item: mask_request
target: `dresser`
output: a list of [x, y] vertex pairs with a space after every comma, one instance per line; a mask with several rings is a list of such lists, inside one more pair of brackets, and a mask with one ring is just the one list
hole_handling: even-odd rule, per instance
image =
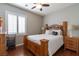
[[5, 42], [5, 34], [0, 34], [0, 57], [2, 55], [6, 55], [6, 48], [5, 45], [6, 47]]
[[76, 51], [77, 55], [79, 55], [79, 38], [77, 37], [70, 37], [66, 36], [64, 40], [64, 49], [69, 49], [75, 51]]

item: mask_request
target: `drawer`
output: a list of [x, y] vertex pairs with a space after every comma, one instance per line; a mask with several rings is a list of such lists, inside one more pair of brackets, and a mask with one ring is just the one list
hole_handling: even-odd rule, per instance
[[71, 43], [75, 43], [73, 44], [77, 43], [77, 40], [75, 39], [70, 39], [69, 42]]
[[65, 43], [69, 43], [71, 41], [69, 39], [65, 39], [64, 42]]
[[76, 47], [77, 45], [77, 43], [73, 42], [74, 43], [71, 42], [70, 41], [69, 46], [73, 46]]
[[0, 45], [0, 50], [5, 50], [5, 45]]
[[0, 44], [5, 44], [5, 40], [1, 40], [3, 41], [0, 41]]
[[76, 47], [70, 46], [67, 48], [75, 51], [78, 49]]
[[8, 54], [7, 53], [5, 50], [0, 50], [0, 56], [4, 56]]
[[76, 51], [78, 49], [74, 46], [72, 46], [68, 44], [64, 46], [66, 47], [65, 48]]
[[3, 43], [5, 43], [5, 38], [1, 38], [0, 36], [0, 44]]
[[65, 40], [65, 43], [67, 43], [70, 44], [68, 43], [73, 44], [77, 44], [77, 40], [75, 39], [69, 39]]

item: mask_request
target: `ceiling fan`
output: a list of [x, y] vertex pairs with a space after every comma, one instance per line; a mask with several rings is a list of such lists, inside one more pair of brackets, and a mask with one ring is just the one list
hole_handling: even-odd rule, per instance
[[[33, 3], [34, 6], [30, 9], [32, 9], [39, 8], [41, 12], [43, 10], [42, 7], [49, 7], [51, 5], [44, 3]], [[27, 4], [24, 6], [29, 6]]]

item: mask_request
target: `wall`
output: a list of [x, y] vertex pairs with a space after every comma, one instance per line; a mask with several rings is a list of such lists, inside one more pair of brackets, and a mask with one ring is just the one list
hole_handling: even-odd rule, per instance
[[[27, 20], [26, 24], [27, 22], [26, 30], [27, 32], [25, 33], [29, 35], [36, 34], [37, 34], [41, 32], [42, 21], [43, 17], [39, 15], [32, 13], [28, 11], [26, 11], [22, 9], [16, 7], [8, 4], [1, 4], [0, 2], [0, 17], [1, 15], [4, 19], [5, 22], [6, 21], [5, 17], [6, 10], [7, 11], [9, 11], [23, 14], [26, 16]], [[16, 44], [21, 44], [23, 40], [20, 38], [20, 40], [18, 35], [17, 34]], [[6, 30], [6, 24], [7, 26], [6, 22], [5, 23], [5, 25], [3, 31], [4, 33]], [[21, 36], [20, 35], [20, 37], [21, 37]]]
[[29, 19], [28, 22], [28, 30], [26, 30], [30, 33], [27, 34], [37, 34], [41, 33], [41, 29], [43, 22], [43, 16], [42, 18], [39, 16], [34, 15], [29, 13], [28, 16], [31, 16], [27, 18]]
[[[44, 21], [43, 25], [47, 24], [51, 25], [52, 24], [59, 24], [60, 22], [60, 24], [64, 21], [68, 21], [68, 30], [70, 30], [70, 26], [73, 24], [79, 24], [79, 4], [78, 4], [71, 6], [67, 8], [65, 8], [56, 12], [53, 13], [53, 11], [51, 14], [47, 15], [44, 17]], [[76, 34], [79, 35], [79, 31], [77, 31]], [[72, 34], [74, 34], [73, 32]]]

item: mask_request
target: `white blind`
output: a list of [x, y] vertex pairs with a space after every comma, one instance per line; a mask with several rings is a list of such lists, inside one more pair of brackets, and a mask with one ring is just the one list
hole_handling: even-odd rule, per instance
[[18, 17], [18, 33], [25, 33], [25, 17], [19, 16]]
[[12, 14], [8, 14], [8, 34], [16, 34], [17, 32], [17, 16]]

